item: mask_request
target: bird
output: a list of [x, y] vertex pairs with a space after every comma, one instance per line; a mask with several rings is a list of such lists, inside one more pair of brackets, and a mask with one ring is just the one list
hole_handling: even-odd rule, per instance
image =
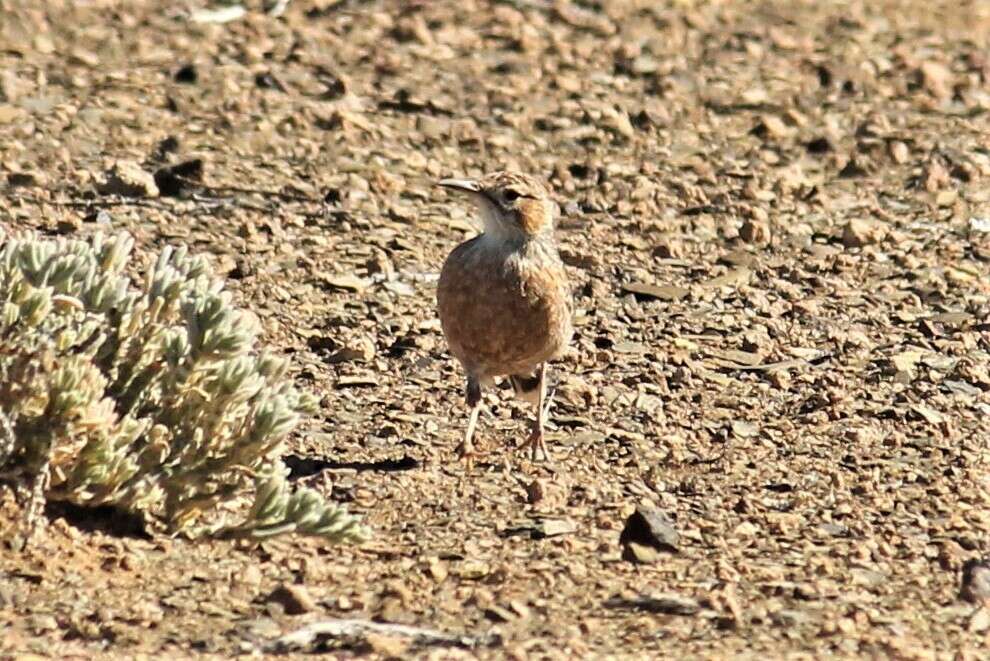
[[532, 176], [512, 171], [497, 171], [476, 179], [443, 179], [437, 182], [441, 187], [466, 194], [478, 209], [484, 231], [457, 246], [445, 260], [437, 285], [437, 306], [441, 325], [450, 353], [459, 361], [467, 377], [465, 398], [470, 413], [460, 453], [470, 469], [474, 455], [473, 438], [482, 402], [482, 387], [492, 386], [496, 378], [508, 378], [516, 395], [537, 408], [528, 440], [532, 461], [550, 459], [543, 436], [553, 393], [547, 393], [547, 363], [562, 355], [573, 338], [573, 300], [567, 274], [558, 252], [554, 234], [555, 205], [546, 186]]

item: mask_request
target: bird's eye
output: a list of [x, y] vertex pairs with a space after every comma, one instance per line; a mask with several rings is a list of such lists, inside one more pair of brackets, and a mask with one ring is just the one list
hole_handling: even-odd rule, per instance
[[513, 190], [510, 189], [505, 191], [504, 195], [504, 199], [509, 202], [513, 202], [519, 198], [520, 194]]

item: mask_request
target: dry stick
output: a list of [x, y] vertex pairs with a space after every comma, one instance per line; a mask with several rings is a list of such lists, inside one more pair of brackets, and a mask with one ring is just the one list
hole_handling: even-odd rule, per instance
[[[109, 208], [123, 206], [132, 206], [150, 208], [171, 213], [178, 213], [172, 206], [162, 201], [133, 198], [46, 200], [24, 195], [14, 195], [11, 199], [37, 205], [47, 204], [71, 208]], [[255, 194], [276, 198], [289, 202], [302, 202], [318, 205], [323, 204], [321, 200], [300, 196], [276, 192], [232, 187], [199, 187], [213, 193], [227, 192]], [[271, 213], [271, 209], [266, 209], [232, 197], [208, 197], [193, 193], [191, 201], [201, 204], [209, 205], [214, 208], [229, 205], [260, 213]], [[321, 218], [328, 216], [334, 217], [348, 215], [345, 211], [328, 209], [317, 212], [305, 212], [304, 217]]]
[[138, 206], [152, 208], [165, 211], [172, 211], [168, 206], [156, 201], [136, 198], [118, 198], [83, 200], [79, 199], [69, 200], [47, 200], [25, 195], [12, 195], [11, 199], [38, 205], [46, 204], [74, 208], [133, 206]]
[[411, 638], [417, 643], [423, 645], [439, 645], [463, 647], [474, 647], [493, 644], [496, 640], [495, 636], [477, 637], [451, 634], [423, 628], [398, 624], [382, 623], [353, 619], [331, 619], [313, 623], [268, 642], [264, 647], [266, 652], [284, 652], [309, 648], [321, 637], [336, 638], [361, 638], [368, 634], [380, 634], [398, 637]]

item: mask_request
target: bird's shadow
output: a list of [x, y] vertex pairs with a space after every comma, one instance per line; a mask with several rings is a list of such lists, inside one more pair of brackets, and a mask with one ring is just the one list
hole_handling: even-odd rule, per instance
[[407, 455], [397, 459], [386, 459], [375, 461], [337, 461], [297, 455], [285, 456], [283, 460], [290, 472], [289, 479], [293, 480], [315, 475], [327, 470], [351, 469], [360, 472], [370, 471], [387, 472], [397, 472], [418, 469], [421, 465], [420, 461]]

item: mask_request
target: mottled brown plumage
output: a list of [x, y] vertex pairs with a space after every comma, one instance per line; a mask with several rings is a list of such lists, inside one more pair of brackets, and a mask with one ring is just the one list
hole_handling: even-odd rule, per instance
[[553, 203], [545, 186], [525, 175], [501, 171], [477, 180], [442, 180], [441, 185], [468, 193], [477, 205], [484, 223], [484, 233], [458, 246], [446, 260], [439, 279], [437, 298], [441, 323], [451, 351], [464, 368], [468, 378], [467, 398], [471, 413], [462, 451], [470, 460], [473, 434], [481, 399], [480, 386], [490, 384], [495, 377], [509, 377], [517, 393], [538, 406], [530, 441], [534, 459], [541, 450], [546, 457], [543, 428], [547, 412], [545, 375], [547, 362], [562, 354], [572, 336], [572, 306], [569, 285], [553, 239]]

